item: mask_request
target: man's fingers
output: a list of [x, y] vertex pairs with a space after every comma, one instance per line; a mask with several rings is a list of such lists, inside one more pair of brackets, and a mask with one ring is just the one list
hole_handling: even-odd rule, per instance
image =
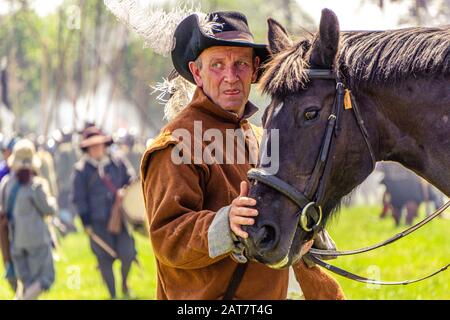
[[235, 216], [256, 216], [258, 215], [258, 211], [257, 210], [244, 207], [235, 207], [231, 210], [230, 214], [232, 217]]
[[233, 200], [232, 204], [238, 207], [253, 206], [257, 205], [256, 204], [256, 200], [252, 198], [246, 197], [240, 197]]
[[253, 225], [255, 221], [251, 218], [247, 218], [239, 216], [236, 216], [231, 218], [231, 223], [233, 223], [239, 225]]
[[240, 186], [240, 195], [238, 196], [242, 197], [246, 197], [248, 193], [248, 185], [246, 181], [241, 181]]
[[230, 226], [231, 229], [233, 233], [240, 237], [244, 239], [247, 239], [249, 234], [242, 230], [240, 226], [232, 223]]
[[232, 203], [232, 207], [229, 214], [230, 223], [230, 227], [233, 233], [238, 236], [244, 239], [248, 239], [248, 233], [242, 230], [241, 225], [253, 225], [255, 222], [255, 220], [247, 217], [254, 217], [258, 215], [258, 211], [247, 207], [256, 205], [256, 200], [248, 197], [248, 192], [249, 188], [247, 182], [242, 181], [240, 185], [240, 193], [238, 198], [234, 199]]

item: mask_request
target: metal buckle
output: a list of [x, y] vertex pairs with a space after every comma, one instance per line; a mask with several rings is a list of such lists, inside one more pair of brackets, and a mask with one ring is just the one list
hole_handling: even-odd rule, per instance
[[[301, 213], [300, 220], [300, 225], [304, 231], [308, 232], [312, 231], [320, 225], [322, 218], [322, 208], [314, 202], [310, 202], [303, 208]], [[315, 225], [310, 228], [309, 226], [308, 228], [308, 220], [307, 211], [313, 206], [314, 206], [318, 208], [319, 216], [319, 218]]]

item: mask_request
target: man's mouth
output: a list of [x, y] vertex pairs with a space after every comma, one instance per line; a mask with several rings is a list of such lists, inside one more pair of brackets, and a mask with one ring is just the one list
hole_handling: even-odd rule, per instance
[[224, 94], [232, 96], [232, 95], [236, 95], [240, 94], [241, 91], [238, 89], [228, 89], [230, 90], [226, 90], [225, 89]]

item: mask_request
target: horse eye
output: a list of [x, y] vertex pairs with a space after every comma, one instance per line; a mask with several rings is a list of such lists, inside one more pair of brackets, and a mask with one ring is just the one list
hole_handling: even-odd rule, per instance
[[319, 111], [315, 110], [309, 110], [304, 113], [304, 118], [308, 121], [316, 119], [319, 114]]

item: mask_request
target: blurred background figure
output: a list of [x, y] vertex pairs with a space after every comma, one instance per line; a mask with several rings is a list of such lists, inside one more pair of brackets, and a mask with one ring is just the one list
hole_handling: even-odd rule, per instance
[[122, 210], [122, 201], [125, 188], [135, 180], [135, 174], [133, 169], [126, 160], [121, 158], [119, 154], [112, 154], [109, 149], [113, 142], [112, 138], [104, 134], [95, 125], [84, 130], [80, 146], [84, 156], [76, 163], [72, 183], [72, 194], [71, 199], [83, 223], [86, 232], [90, 237], [91, 248], [97, 259], [100, 272], [112, 299], [116, 298], [115, 278], [113, 271], [113, 264], [116, 259], [121, 260], [122, 286], [122, 293], [127, 298], [130, 294], [127, 280], [132, 263], [136, 260], [136, 252], [134, 240]]
[[2, 134], [1, 138], [0, 145], [2, 155], [2, 159], [0, 162], [0, 180], [9, 173], [9, 168], [7, 164], [8, 159], [12, 153], [13, 148], [15, 144], [18, 140], [18, 138], [14, 136], [10, 137], [4, 137]]
[[56, 131], [53, 135], [56, 145], [54, 152], [54, 159], [56, 172], [58, 193], [59, 217], [66, 230], [64, 234], [77, 231], [74, 221], [75, 217], [75, 210], [70, 201], [71, 186], [70, 179], [73, 172], [75, 163], [80, 159], [80, 151], [73, 144], [73, 132], [67, 127]]
[[127, 191], [124, 196], [123, 208], [129, 223], [133, 228], [133, 230], [147, 237], [148, 236], [147, 223], [147, 217], [142, 194], [142, 189], [140, 179], [140, 165], [142, 157], [146, 149], [146, 146], [138, 135], [136, 128], [131, 128], [128, 130], [124, 128], [120, 128], [114, 136], [114, 142], [117, 147], [114, 152], [124, 159], [126, 159], [133, 168], [138, 181], [136, 181], [127, 188]]
[[[17, 288], [17, 279], [14, 270], [13, 264], [11, 259], [8, 245], [9, 241], [8, 236], [8, 227], [6, 221], [1, 221], [2, 226], [0, 232], [0, 236], [2, 240], [2, 256], [4, 264], [4, 268], [6, 271], [4, 277], [8, 282], [13, 291], [15, 292]], [[2, 159], [0, 162], [0, 184], [4, 178], [10, 173], [10, 169], [8, 165], [8, 160], [12, 153], [14, 146], [18, 140], [18, 138], [14, 136], [10, 137], [6, 137], [2, 134], [0, 137], [0, 146], [2, 155]], [[4, 198], [2, 194], [0, 192], [0, 197]], [[2, 208], [3, 214], [6, 209]]]
[[120, 128], [117, 132], [114, 138], [115, 143], [117, 144], [122, 155], [124, 157], [129, 161], [137, 175], [139, 176], [141, 159], [145, 151], [146, 146], [143, 144], [137, 135], [137, 131], [135, 127], [128, 130], [124, 128]]
[[46, 179], [48, 183], [50, 192], [53, 197], [57, 198], [58, 195], [57, 176], [55, 171], [55, 167], [53, 157], [49, 150], [48, 146], [47, 141], [43, 135], [39, 135], [35, 141], [36, 151], [36, 155], [41, 161], [41, 165], [39, 175]]
[[7, 222], [7, 229], [11, 260], [15, 274], [21, 285], [16, 285], [16, 299], [34, 300], [44, 291], [49, 289], [55, 280], [55, 274], [52, 254], [50, 233], [45, 221], [46, 216], [55, 214], [57, 210], [56, 200], [51, 194], [46, 180], [38, 176], [42, 162], [36, 153], [34, 144], [30, 140], [22, 139], [15, 144], [13, 152], [8, 159], [8, 165], [11, 173], [4, 177], [0, 185], [0, 203], [3, 215], [2, 220]]
[[424, 203], [426, 214], [430, 214], [434, 209], [438, 208], [444, 204], [443, 194], [434, 187], [413, 172], [394, 162], [383, 162], [378, 164], [377, 168], [384, 174], [381, 183], [386, 187], [383, 198], [383, 207], [379, 218], [385, 218], [390, 212], [397, 226], [402, 222], [403, 212], [406, 211], [405, 222], [408, 225], [412, 225], [414, 220], [418, 215], [418, 211], [420, 204]]

